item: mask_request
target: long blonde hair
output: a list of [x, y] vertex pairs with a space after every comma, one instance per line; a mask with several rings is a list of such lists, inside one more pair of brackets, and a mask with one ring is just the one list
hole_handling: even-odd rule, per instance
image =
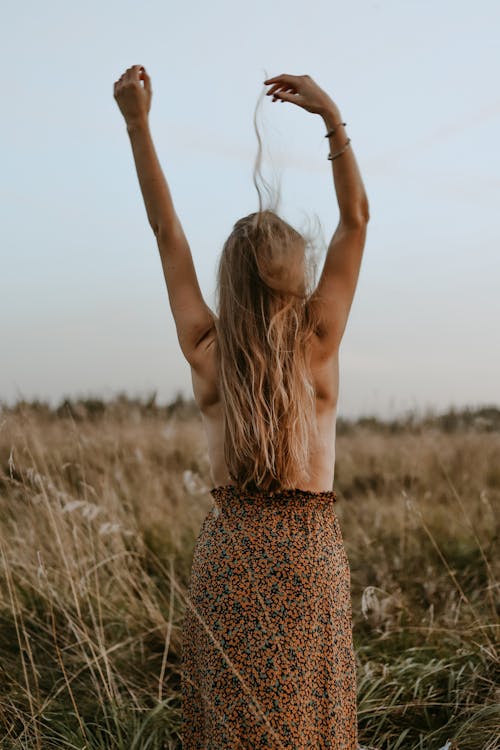
[[[310, 454], [313, 441], [318, 437], [314, 392], [306, 347], [319, 326], [308, 300], [315, 275], [315, 262], [306, 251], [312, 248], [311, 237], [299, 232], [279, 216], [276, 210], [280, 197], [262, 177], [262, 145], [256, 118], [261, 94], [253, 118], [259, 146], [252, 175], [259, 198], [259, 210], [237, 220], [223, 246], [217, 273], [216, 299], [218, 316], [216, 320], [219, 388], [224, 420], [224, 455], [230, 478], [241, 488], [272, 490], [297, 487], [310, 478]], [[264, 208], [259, 180], [271, 199], [271, 207]]]

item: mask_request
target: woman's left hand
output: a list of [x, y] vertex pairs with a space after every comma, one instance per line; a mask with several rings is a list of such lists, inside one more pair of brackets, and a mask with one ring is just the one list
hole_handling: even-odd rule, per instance
[[[128, 126], [133, 123], [147, 120], [151, 104], [152, 95], [151, 80], [144, 67], [140, 65], [134, 65], [127, 69], [122, 75], [114, 84], [114, 96]], [[144, 81], [144, 86], [140, 83]]]

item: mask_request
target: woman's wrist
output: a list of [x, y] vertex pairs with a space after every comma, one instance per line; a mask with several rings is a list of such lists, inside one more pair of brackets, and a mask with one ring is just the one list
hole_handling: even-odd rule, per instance
[[145, 116], [139, 117], [127, 120], [126, 123], [126, 127], [129, 134], [142, 130], [147, 129], [148, 125], [148, 119], [147, 115]]
[[326, 127], [328, 131], [335, 127], [336, 125], [340, 123], [342, 119], [341, 117], [340, 110], [335, 105], [331, 104], [323, 111], [321, 115]]

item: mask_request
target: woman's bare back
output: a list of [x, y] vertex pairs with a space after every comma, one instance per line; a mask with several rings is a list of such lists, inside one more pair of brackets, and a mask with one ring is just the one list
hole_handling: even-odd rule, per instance
[[[316, 412], [318, 420], [320, 439], [311, 456], [311, 479], [300, 484], [299, 489], [320, 491], [332, 489], [334, 478], [336, 421], [339, 384], [339, 366], [338, 349], [326, 354], [320, 338], [315, 337], [310, 348], [310, 364], [316, 396]], [[216, 352], [216, 338], [215, 331], [207, 342], [203, 353], [198, 361], [196, 370], [191, 369], [194, 396], [201, 413], [206, 433], [211, 470], [212, 486], [232, 484], [224, 459], [223, 432], [223, 413], [218, 391]]]
[[[368, 200], [350, 141], [344, 129], [346, 124], [335, 101], [307, 75], [297, 76], [282, 74], [264, 81], [273, 100], [289, 102], [323, 119], [331, 152], [329, 156], [340, 215], [338, 225], [329, 244], [323, 269], [316, 289], [310, 300], [316, 307], [320, 334], [311, 347], [311, 367], [316, 394], [316, 411], [319, 423], [320, 439], [311, 456], [311, 479], [300, 484], [296, 489], [331, 490], [334, 478], [335, 442], [338, 391], [338, 352], [356, 288], [365, 241], [369, 212]], [[224, 460], [222, 407], [218, 394], [214, 317], [201, 293], [190, 248], [157, 157], [149, 128], [149, 111], [152, 99], [151, 79], [143, 66], [133, 65], [114, 83], [114, 96], [125, 119], [149, 221], [156, 237], [172, 311], [182, 352], [191, 367], [194, 395], [202, 415], [207, 435], [213, 485], [231, 484]]]

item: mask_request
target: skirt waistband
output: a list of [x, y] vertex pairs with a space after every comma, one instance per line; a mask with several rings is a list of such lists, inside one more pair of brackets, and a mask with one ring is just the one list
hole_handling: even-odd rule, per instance
[[210, 489], [210, 493], [216, 501], [233, 500], [245, 500], [271, 502], [278, 502], [282, 501], [288, 503], [293, 500], [298, 500], [306, 504], [312, 501], [317, 500], [321, 502], [333, 503], [337, 501], [337, 494], [335, 490], [314, 491], [297, 488], [286, 488], [278, 491], [258, 490], [244, 490], [228, 483], [227, 485], [219, 485]]

